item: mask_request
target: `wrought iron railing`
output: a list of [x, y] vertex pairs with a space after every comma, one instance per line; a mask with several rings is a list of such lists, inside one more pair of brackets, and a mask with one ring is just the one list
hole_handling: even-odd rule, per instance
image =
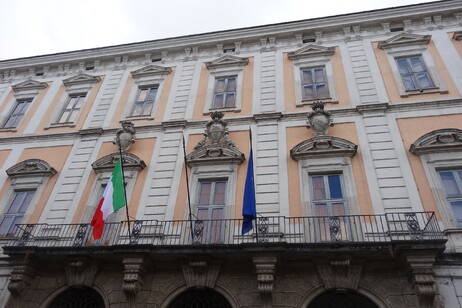
[[96, 241], [92, 239], [90, 224], [19, 224], [5, 246], [41, 247], [66, 247], [132, 245], [231, 245], [249, 243], [287, 243], [291, 244], [354, 243], [383, 243], [401, 241], [420, 241], [442, 239], [443, 237], [433, 212], [414, 212], [410, 213], [390, 213], [379, 215], [359, 215], [306, 217], [260, 216], [256, 219], [256, 226], [251, 232], [241, 235], [242, 219], [204, 220], [174, 220], [170, 221], [148, 220], [136, 220], [130, 224], [130, 237], [127, 222], [113, 223], [106, 223], [104, 229], [102, 238]]

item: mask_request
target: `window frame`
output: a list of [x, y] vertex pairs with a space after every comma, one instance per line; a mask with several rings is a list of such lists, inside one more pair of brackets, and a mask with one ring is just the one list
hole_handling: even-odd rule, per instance
[[[329, 88], [329, 83], [327, 77], [326, 69], [325, 66], [317, 66], [319, 67], [314, 67], [300, 68], [300, 75], [301, 91], [302, 102], [315, 101], [322, 100], [322, 101], [331, 99]], [[309, 85], [313, 86], [317, 89], [315, 86], [319, 84], [324, 84], [327, 89], [327, 96], [321, 97], [317, 95], [313, 98], [309, 98], [305, 97], [305, 87]], [[322, 83], [318, 83], [315, 79], [312, 83], [305, 83], [304, 80], [304, 72], [307, 71], [311, 71], [314, 76], [313, 71], [316, 70], [320, 70], [318, 69], [322, 69], [323, 73], [323, 79], [324, 79]]]
[[[308, 180], [310, 192], [311, 201], [313, 212], [313, 216], [321, 216], [316, 214], [316, 210], [314, 210], [316, 207], [315, 203], [326, 203], [328, 215], [326, 216], [336, 216], [332, 214], [332, 203], [343, 203], [344, 211], [344, 215], [349, 215], [347, 200], [345, 198], [345, 194], [344, 189], [345, 191], [343, 180], [343, 173], [339, 172], [339, 173], [333, 172], [335, 173], [312, 173], [308, 172]], [[325, 193], [330, 193], [330, 188], [328, 182], [328, 176], [338, 176], [341, 188], [342, 198], [331, 198], [333, 197], [322, 199], [314, 199], [314, 186], [313, 177], [321, 177], [323, 178], [324, 186], [326, 190]]]
[[[436, 88], [429, 72], [421, 55], [417, 55], [419, 56], [413, 56], [399, 57], [395, 58], [396, 64], [397, 62], [398, 71], [400, 71], [400, 66], [398, 63], [399, 60], [406, 60], [407, 68], [409, 72], [405, 74], [400, 72], [401, 80], [403, 83], [405, 90], [405, 91], [409, 92], [416, 91], [422, 91], [430, 89], [434, 89]], [[417, 87], [417, 84], [420, 83], [416, 75], [421, 74], [424, 73], [428, 78], [432, 86], [428, 87]], [[412, 65], [410, 62], [411, 59], [417, 59], [415, 58], [419, 59], [424, 70], [423, 72], [417, 72], [412, 71]], [[405, 76], [410, 76], [416, 88], [412, 89], [407, 89], [406, 87]]]
[[[14, 104], [10, 110], [10, 111], [4, 120], [1, 129], [4, 130], [13, 130], [18, 128], [22, 122], [24, 118], [25, 115], [32, 104], [33, 102], [33, 98], [28, 98], [30, 99], [16, 99]], [[22, 114], [17, 125], [13, 126], [5, 126], [13, 115], [13, 113], [19, 105], [19, 104], [27, 102], [28, 104]], [[14, 121], [17, 122], [17, 120]]]
[[[454, 223], [455, 224], [457, 228], [462, 228], [462, 215], [461, 217], [457, 217], [456, 212], [454, 209], [454, 207], [451, 203], [454, 201], [462, 202], [462, 179], [458, 176], [454, 176], [455, 181], [459, 190], [459, 195], [456, 197], [451, 197], [447, 195], [446, 189], [442, 178], [441, 177], [441, 173], [444, 172], [450, 172], [454, 175], [457, 172], [462, 172], [462, 168], [445, 168], [441, 169], [436, 169], [437, 174], [438, 173], [442, 189], [444, 194], [445, 194], [446, 200], [448, 205], [452, 211]], [[460, 206], [462, 207], [462, 203]]]
[[[76, 123], [82, 110], [88, 96], [88, 93], [75, 93], [73, 94], [69, 94], [67, 98], [66, 102], [60, 112], [56, 119], [56, 120], [52, 125], [64, 126], [67, 125], [72, 125]], [[69, 112], [69, 114], [66, 121], [61, 121], [62, 118], [66, 112]], [[76, 100], [73, 106], [73, 107], [69, 108], [68, 107], [70, 103], [73, 99], [77, 99]], [[74, 121], [69, 121], [69, 120], [74, 113], [75, 117]], [[74, 106], [79, 102], [80, 102], [80, 106], [79, 108], [75, 108]]]
[[[1, 217], [0, 226], [0, 236], [8, 236], [14, 233], [16, 225], [23, 223], [23, 220], [37, 193], [37, 188], [30, 188], [28, 189], [15, 189], [10, 197], [9, 206], [4, 209], [6, 209], [3, 213]], [[33, 192], [32, 196], [30, 199], [24, 212], [22, 213], [18, 211], [13, 213], [9, 213], [10, 210], [19, 194], [25, 192]], [[1, 226], [7, 217], [13, 217], [13, 219], [9, 225], [7, 233], [1, 233]], [[22, 202], [18, 210], [22, 208], [24, 205]], [[18, 217], [20, 218], [19, 222], [15, 222]], [[23, 199], [23, 201], [25, 200], [27, 199]]]
[[[148, 118], [152, 117], [153, 111], [155, 109], [156, 101], [158, 101], [159, 91], [159, 85], [157, 84], [155, 85], [138, 87], [136, 95], [136, 97], [133, 102], [131, 110], [127, 118], [144, 118], [148, 117]], [[154, 98], [153, 98], [151, 103], [152, 105], [148, 113], [145, 112], [146, 105], [148, 101], [147, 98], [149, 94], [154, 88], [156, 91]], [[142, 105], [143, 113], [138, 115], [133, 114], [136, 109], [137, 105]], [[140, 101], [139, 98], [143, 90], [148, 90], [148, 93], [146, 94], [146, 98], [144, 101]]]
[[[214, 110], [233, 109], [236, 107], [237, 97], [237, 81], [238, 77], [236, 76], [224, 76], [222, 77], [217, 77], [215, 78], [215, 82], [213, 94], [212, 101], [210, 108], [210, 110]], [[231, 92], [234, 95], [233, 106], [226, 106], [226, 100], [228, 96]], [[219, 107], [215, 106], [216, 95], [223, 95], [223, 102], [222, 106]], [[222, 92], [217, 92], [217, 88], [218, 86], [219, 80], [225, 80], [224, 84], [225, 82], [224, 88]], [[231, 91], [227, 90], [229, 85], [229, 81], [230, 79], [234, 79], [234, 91]]]

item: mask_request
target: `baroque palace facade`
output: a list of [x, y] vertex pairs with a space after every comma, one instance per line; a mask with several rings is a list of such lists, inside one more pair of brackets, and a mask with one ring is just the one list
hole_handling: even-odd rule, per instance
[[[462, 307], [462, 1], [441, 1], [358, 13], [18, 59], [0, 61], [0, 233], [3, 252], [0, 261], [0, 306], [16, 307]], [[122, 149], [130, 224], [126, 220], [125, 208], [109, 217], [101, 240], [93, 240], [89, 223], [119, 155], [118, 141]], [[241, 235], [244, 186], [252, 147], [257, 210], [254, 229]]]

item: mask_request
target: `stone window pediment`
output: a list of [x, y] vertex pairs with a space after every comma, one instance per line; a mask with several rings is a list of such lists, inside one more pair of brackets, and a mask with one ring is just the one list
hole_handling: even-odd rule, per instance
[[210, 70], [214, 70], [222, 68], [233, 67], [242, 67], [248, 64], [250, 59], [246, 58], [239, 57], [232, 55], [223, 55], [225, 56], [219, 57], [219, 58], [209, 62], [205, 62], [206, 67]]
[[213, 112], [211, 115], [212, 120], [207, 123], [204, 138], [195, 146], [194, 151], [187, 155], [186, 160], [189, 166], [217, 164], [239, 164], [243, 162], [245, 158], [244, 154], [238, 149], [234, 143], [228, 136], [227, 122], [223, 120], [223, 112]]
[[[114, 168], [117, 161], [120, 157], [120, 153], [116, 152], [107, 155], [97, 160], [91, 165], [93, 169], [96, 173], [111, 172]], [[123, 161], [123, 165], [124, 171], [140, 171], [146, 167], [145, 162], [135, 155], [131, 153], [124, 152], [122, 153]]]
[[336, 48], [332, 47], [326, 47], [321, 45], [315, 44], [309, 44], [295, 51], [288, 53], [288, 58], [291, 60], [297, 60], [306, 58], [319, 57], [331, 57], [334, 53]]
[[462, 130], [453, 128], [446, 129], [435, 130], [424, 135], [417, 139], [410, 147], [410, 152], [416, 155], [421, 155], [425, 154], [447, 152], [462, 151]]
[[63, 83], [66, 87], [66, 91], [70, 94], [79, 94], [88, 93], [92, 88], [94, 84], [100, 82], [101, 78], [98, 76], [94, 76], [86, 74], [80, 74], [73, 76], [63, 80]]
[[12, 86], [12, 88], [14, 92], [14, 96], [18, 99], [20, 100], [25, 99], [29, 99], [34, 97], [38, 94], [40, 90], [45, 89], [48, 85], [47, 83], [34, 80], [30, 79], [32, 80], [28, 80], [24, 81]]
[[54, 168], [49, 165], [46, 161], [39, 159], [27, 159], [13, 166], [6, 170], [7, 175], [12, 178], [25, 177], [36, 177], [34, 176], [43, 177], [50, 177], [56, 174], [58, 172]]
[[355, 155], [357, 151], [357, 145], [349, 141], [342, 138], [331, 136], [315, 136], [296, 145], [290, 152], [291, 157], [296, 160], [301, 160], [309, 158], [336, 157], [351, 157]]
[[384, 41], [382, 41], [378, 42], [378, 47], [381, 49], [387, 49], [395, 47], [403, 46], [420, 45], [426, 45], [430, 42], [431, 36], [432, 35], [422, 35], [407, 33], [401, 33]]

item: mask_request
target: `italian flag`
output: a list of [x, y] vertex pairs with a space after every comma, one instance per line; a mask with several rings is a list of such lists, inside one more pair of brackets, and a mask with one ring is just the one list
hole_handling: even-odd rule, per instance
[[101, 238], [103, 232], [104, 224], [108, 216], [124, 206], [125, 206], [125, 199], [123, 177], [120, 157], [116, 164], [112, 174], [101, 198], [90, 225], [93, 226], [93, 232], [92, 230], [93, 238], [96, 240]]

